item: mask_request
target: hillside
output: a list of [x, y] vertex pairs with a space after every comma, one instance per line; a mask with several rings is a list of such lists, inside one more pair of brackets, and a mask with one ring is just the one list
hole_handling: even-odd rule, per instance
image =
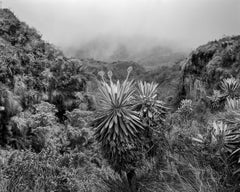
[[34, 89], [42, 90], [43, 86], [41, 83], [41, 73], [47, 68], [54, 65], [55, 60], [59, 56], [63, 56], [61, 52], [56, 49], [51, 45], [42, 41], [40, 36], [35, 29], [29, 27], [24, 23], [19, 21], [12, 12], [7, 9], [2, 9], [4, 10], [0, 10], [0, 18], [1, 16], [0, 24], [1, 28], [0, 29], [1, 55], [0, 54], [1, 67], [0, 71], [1, 74], [0, 81], [8, 86], [13, 89], [14, 87], [14, 78], [21, 76], [28, 75], [29, 80], [32, 77], [31, 83]]
[[[42, 40], [38, 32], [24, 23], [18, 20], [14, 14], [7, 9], [2, 9], [0, 13], [1, 18], [0, 23], [0, 43], [1, 48], [0, 53], [0, 60], [1, 64], [0, 69], [0, 81], [12, 91], [17, 88], [17, 84], [22, 83], [22, 87], [26, 88], [26, 93], [35, 91], [38, 95], [46, 99], [51, 102], [56, 102], [52, 100], [52, 94], [60, 91], [69, 92], [69, 83], [75, 81], [75, 85], [71, 85], [71, 91], [78, 92], [86, 92], [86, 83], [88, 76], [83, 70], [81, 61], [74, 59], [69, 59], [65, 57], [63, 53], [52, 45]], [[73, 95], [71, 99], [75, 99]]]
[[[195, 191], [210, 192], [240, 192], [240, 170], [240, 134], [239, 130], [240, 116], [240, 36], [228, 37], [202, 45], [190, 54], [186, 59], [181, 61], [182, 54], [163, 47], [151, 47], [136, 51], [135, 59], [123, 45], [119, 46], [114, 54], [110, 51], [111, 61], [101, 61], [94, 59], [67, 57], [54, 46], [44, 41], [35, 29], [22, 22], [8, 9], [0, 9], [0, 192], [22, 191], [27, 192], [80, 192], [84, 191], [95, 192], [191, 192]], [[158, 65], [160, 60], [164, 66]]]
[[[11, 119], [17, 118], [26, 113], [32, 113], [34, 106], [43, 105], [42, 107], [52, 107], [58, 120], [63, 123], [66, 118], [66, 111], [71, 111], [77, 108], [85, 110], [92, 110], [92, 100], [91, 96], [87, 95], [87, 82], [96, 78], [92, 75], [87, 73], [83, 65], [80, 60], [66, 58], [63, 53], [52, 45], [42, 40], [38, 32], [23, 22], [19, 21], [17, 17], [8, 9], [0, 9], [0, 86], [0, 105], [7, 109], [3, 113], [1, 121], [3, 121], [0, 129], [1, 145], [11, 144], [15, 146], [20, 144], [16, 144], [11, 143], [13, 138], [19, 137], [17, 133], [22, 131], [20, 127], [10, 123]], [[34, 131], [36, 127], [24, 127], [32, 131]]]
[[145, 67], [148, 71], [150, 70], [154, 70], [162, 66], [166, 66], [170, 67], [181, 61], [186, 58], [187, 54], [184, 52], [178, 51], [174, 51], [173, 49], [166, 47], [165, 47], [158, 46], [154, 47], [149, 50], [144, 50], [132, 56], [132, 60], [136, 61], [137, 62], [141, 65]]
[[212, 94], [214, 89], [218, 90], [220, 89], [219, 85], [224, 78], [228, 78], [233, 77], [239, 79], [240, 75], [240, 36], [234, 36], [232, 37], [226, 37], [221, 39], [217, 41], [212, 41], [206, 44], [199, 47], [189, 55], [189, 56], [182, 64], [182, 89], [186, 93], [182, 93], [188, 98], [195, 98], [196, 92], [199, 88], [199, 84], [205, 90], [207, 94]]

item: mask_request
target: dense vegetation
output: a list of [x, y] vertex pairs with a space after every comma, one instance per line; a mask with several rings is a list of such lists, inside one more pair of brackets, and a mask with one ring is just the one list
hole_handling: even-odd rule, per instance
[[80, 191], [115, 192], [198, 192], [239, 192], [240, 168], [239, 162], [240, 154], [240, 113], [239, 50], [240, 46], [239, 37], [226, 38], [219, 41], [213, 42], [199, 48], [184, 61], [169, 67], [162, 67], [151, 71], [147, 71], [136, 63], [123, 61], [108, 63], [92, 60], [79, 60], [65, 57], [57, 48], [43, 41], [37, 31], [20, 22], [10, 10], [0, 10], [0, 147], [0, 192], [20, 191], [33, 192], [76, 192]]

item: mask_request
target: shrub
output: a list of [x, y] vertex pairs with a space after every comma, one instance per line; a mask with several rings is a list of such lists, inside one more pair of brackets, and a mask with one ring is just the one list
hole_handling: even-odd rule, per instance
[[20, 191], [39, 192], [44, 191], [49, 192], [54, 191], [63, 192], [70, 191], [68, 192], [89, 191], [106, 191], [107, 189], [102, 180], [100, 176], [103, 171], [94, 167], [89, 161], [89, 158], [85, 154], [81, 153], [71, 153], [63, 156], [51, 149], [47, 149], [38, 154], [33, 153], [29, 151], [21, 152], [14, 152], [9, 158], [7, 163], [8, 165], [3, 171], [6, 182], [4, 185], [7, 189], [6, 191]]

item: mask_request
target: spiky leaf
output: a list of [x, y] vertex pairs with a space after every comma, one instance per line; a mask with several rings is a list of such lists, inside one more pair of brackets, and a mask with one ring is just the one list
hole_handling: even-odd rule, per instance
[[140, 116], [143, 118], [147, 118], [146, 119], [149, 124], [150, 122], [153, 123], [158, 121], [163, 122], [164, 120], [165, 115], [168, 108], [164, 106], [164, 102], [161, 101], [157, 99], [157, 90], [158, 84], [153, 82], [149, 83], [140, 81], [138, 83], [137, 90], [137, 94], [135, 95], [136, 99], [136, 103], [135, 108], [140, 112]]
[[[138, 146], [140, 142], [140, 132], [144, 129], [142, 124], [139, 118], [138, 113], [133, 110], [134, 105], [134, 97], [135, 89], [133, 80], [128, 82], [128, 75], [125, 81], [121, 84], [118, 80], [117, 83], [113, 83], [111, 79], [112, 75], [110, 71], [108, 74], [111, 83], [107, 83], [104, 78], [104, 74], [101, 72], [102, 80], [99, 85], [99, 89], [98, 99], [99, 105], [98, 114], [99, 114], [93, 123], [95, 128], [95, 135], [97, 140], [101, 145], [103, 152], [104, 156], [110, 163], [115, 170], [127, 170], [129, 166], [135, 163], [138, 158], [141, 158], [138, 153]], [[130, 71], [128, 71], [129, 76]]]

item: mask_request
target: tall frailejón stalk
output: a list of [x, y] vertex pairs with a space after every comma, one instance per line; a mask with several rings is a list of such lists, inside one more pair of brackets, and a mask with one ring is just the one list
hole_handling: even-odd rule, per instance
[[135, 188], [131, 185], [132, 175], [135, 175], [134, 169], [141, 158], [141, 133], [144, 128], [141, 122], [137, 112], [133, 110], [135, 101], [134, 94], [136, 90], [133, 80], [128, 80], [132, 68], [130, 67], [127, 72], [127, 76], [124, 82], [117, 81], [115, 84], [112, 80], [112, 71], [108, 72], [108, 79], [104, 79], [104, 73], [100, 71], [101, 79], [102, 77], [99, 87], [98, 100], [99, 104], [98, 111], [98, 115], [93, 124], [95, 129], [95, 133], [96, 139], [99, 143], [101, 147], [104, 157], [109, 163], [115, 171], [119, 172], [125, 171], [127, 175], [131, 175], [131, 178], [128, 178], [131, 188]]

